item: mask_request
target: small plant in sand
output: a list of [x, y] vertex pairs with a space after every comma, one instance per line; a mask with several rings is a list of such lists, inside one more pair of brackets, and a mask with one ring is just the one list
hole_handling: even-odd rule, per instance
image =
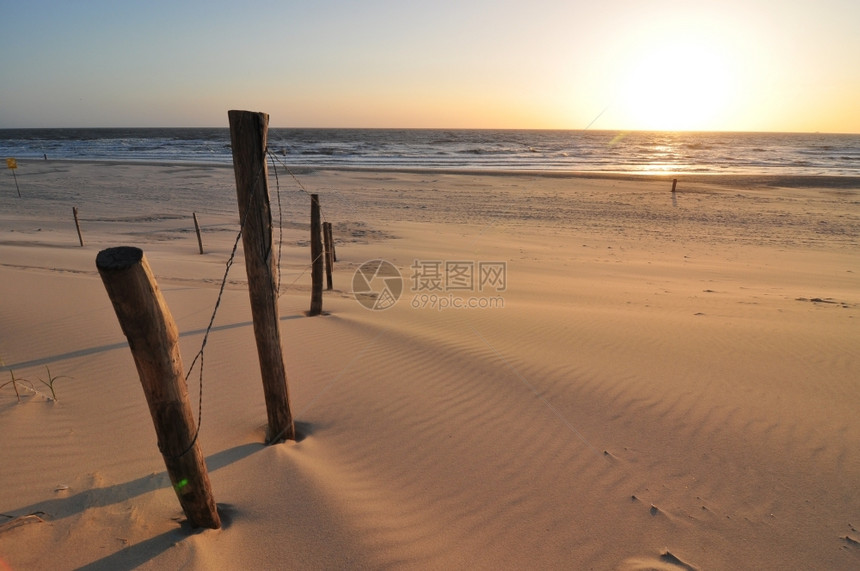
[[49, 368], [47, 365], [45, 366], [47, 373], [47, 380], [43, 380], [40, 376], [37, 380], [50, 389], [51, 393], [51, 398], [55, 401], [57, 400], [54, 385], [57, 380], [65, 378], [66, 379], [71, 379], [71, 377], [64, 375], [56, 376], [52, 376]]
[[[16, 378], [13, 370], [10, 369], [9, 372], [12, 379], [0, 385], [0, 389], [1, 389], [11, 384], [15, 392], [17, 399], [20, 404], [21, 398], [20, 393], [18, 387], [19, 384], [24, 383], [29, 384], [32, 390], [32, 384], [28, 380], [21, 378]], [[3, 365], [2, 361], [0, 361], [0, 365]]]
[[[19, 403], [21, 402], [21, 397], [19, 389], [19, 385], [36, 394], [42, 394], [37, 391], [30, 380], [15, 376], [14, 370], [9, 369], [10, 379], [4, 383], [0, 384], [0, 390], [9, 385], [12, 385]], [[51, 395], [48, 400], [58, 401], [55, 390], [55, 382], [60, 379], [71, 379], [72, 377], [63, 375], [53, 376], [46, 364], [47, 380], [38, 377], [38, 381], [50, 389]], [[0, 358], [0, 366], [6, 365]]]

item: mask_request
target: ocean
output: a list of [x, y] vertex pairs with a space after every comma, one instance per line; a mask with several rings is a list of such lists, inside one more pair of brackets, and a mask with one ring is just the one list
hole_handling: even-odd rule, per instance
[[[270, 128], [269, 151], [282, 163], [292, 167], [329, 167], [413, 169], [570, 171], [639, 174], [707, 174], [860, 177], [860, 135], [842, 134], [726, 133], [524, 130], [364, 129], [312, 129]], [[232, 164], [228, 128], [113, 128], [109, 129], [0, 129], [0, 158], [217, 163]]]

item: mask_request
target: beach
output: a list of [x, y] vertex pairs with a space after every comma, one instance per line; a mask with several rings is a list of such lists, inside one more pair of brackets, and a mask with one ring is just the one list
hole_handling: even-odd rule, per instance
[[[224, 526], [218, 530], [191, 530], [170, 486], [132, 356], [94, 264], [99, 250], [127, 244], [143, 249], [177, 325], [186, 369], [200, 348], [239, 229], [233, 170], [224, 165], [23, 160], [16, 172], [21, 198], [6, 171], [0, 189], [0, 385], [14, 377], [30, 381], [0, 387], [0, 569], [692, 569], [859, 568], [860, 548], [860, 178], [683, 176], [672, 193], [672, 176], [296, 168], [268, 172], [281, 275], [279, 305], [283, 350], [299, 441], [265, 446], [266, 416], [241, 247], [230, 270], [205, 352], [199, 438]], [[332, 290], [324, 293], [324, 316], [308, 317], [311, 280], [308, 226], [311, 193], [318, 194], [337, 247]], [[386, 260], [400, 272], [402, 290], [393, 306], [372, 311], [354, 299], [355, 272], [372, 260]], [[195, 416], [201, 387], [196, 369], [187, 384]], [[199, 217], [204, 254], [199, 252], [191, 213]], [[72, 208], [78, 209], [83, 247], [76, 232]]]

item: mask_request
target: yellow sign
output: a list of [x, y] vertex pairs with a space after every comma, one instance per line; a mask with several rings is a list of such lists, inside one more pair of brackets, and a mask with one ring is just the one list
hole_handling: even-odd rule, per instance
[[16, 169], [17, 167], [17, 162], [15, 158], [7, 158], [6, 160], [7, 168], [10, 169]]

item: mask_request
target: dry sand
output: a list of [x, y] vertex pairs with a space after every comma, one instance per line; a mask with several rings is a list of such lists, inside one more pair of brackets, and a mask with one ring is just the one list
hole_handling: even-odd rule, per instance
[[[186, 368], [199, 348], [238, 227], [232, 170], [226, 167], [21, 161], [18, 172], [21, 199], [3, 173], [0, 198], [0, 384], [18, 376], [34, 382], [17, 400], [11, 384], [0, 389], [0, 569], [389, 569], [860, 569], [860, 181], [734, 178], [682, 179], [674, 196], [666, 179], [414, 172], [300, 171], [297, 178], [308, 192], [317, 192], [338, 241], [334, 291], [324, 294], [325, 317], [305, 317], [309, 304], [308, 197], [286, 173], [279, 171], [283, 233], [281, 326], [293, 406], [304, 440], [264, 447], [266, 416], [240, 249], [206, 350], [200, 440], [224, 523], [222, 530], [191, 531], [170, 486], [132, 358], [94, 265], [99, 249], [130, 244], [143, 248], [178, 325]], [[506, 262], [505, 281], [443, 292], [436, 299], [503, 305], [484, 309], [433, 309], [429, 292], [415, 290], [414, 276], [429, 278], [434, 262]], [[368, 311], [352, 298], [352, 275], [364, 261], [381, 258], [396, 264], [404, 278], [403, 296], [391, 310]], [[200, 217], [206, 254], [198, 254], [190, 213]], [[78, 246], [71, 207], [79, 210], [86, 247]], [[46, 365], [56, 377], [57, 401], [47, 399]], [[195, 371], [188, 387], [195, 412], [199, 388]]]

